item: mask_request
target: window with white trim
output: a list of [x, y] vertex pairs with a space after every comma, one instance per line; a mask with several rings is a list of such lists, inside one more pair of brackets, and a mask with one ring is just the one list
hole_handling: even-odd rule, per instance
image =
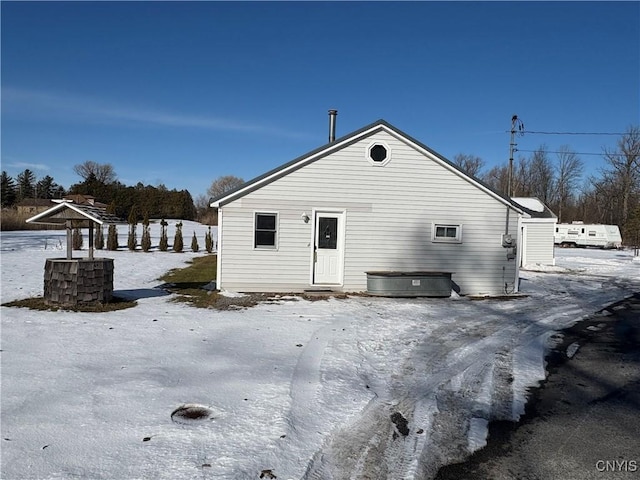
[[263, 213], [259, 212], [255, 213], [254, 230], [254, 248], [263, 249], [277, 249], [277, 225], [278, 213]]
[[432, 224], [432, 242], [455, 243], [462, 243], [462, 225], [458, 224]]
[[383, 166], [387, 164], [391, 159], [391, 150], [388, 145], [384, 142], [379, 141], [375, 141], [368, 145], [366, 157], [371, 165], [379, 166]]

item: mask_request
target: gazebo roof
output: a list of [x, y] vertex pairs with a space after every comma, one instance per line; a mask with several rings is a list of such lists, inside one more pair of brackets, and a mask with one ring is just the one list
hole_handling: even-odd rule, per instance
[[64, 201], [26, 220], [27, 223], [57, 225], [65, 225], [67, 220], [71, 220], [75, 226], [90, 226], [91, 223], [96, 223], [101, 225], [105, 224], [124, 223], [123, 221], [114, 215], [107, 213], [105, 209], [90, 205], [78, 204], [67, 201]]

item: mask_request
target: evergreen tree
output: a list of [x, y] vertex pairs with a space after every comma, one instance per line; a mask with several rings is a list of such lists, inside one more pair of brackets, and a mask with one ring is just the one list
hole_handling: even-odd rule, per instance
[[72, 236], [72, 246], [73, 250], [81, 250], [83, 245], [83, 239], [82, 234], [79, 228], [77, 228], [77, 227], [73, 229]]
[[199, 246], [195, 231], [194, 231], [191, 243], [191, 248], [192, 252], [197, 253], [199, 250]]
[[16, 202], [17, 198], [16, 185], [14, 179], [8, 175], [6, 171], [2, 171], [0, 179], [0, 186], [1, 204], [2, 208], [9, 207], [13, 206]]
[[135, 251], [137, 244], [137, 237], [136, 233], [137, 221], [136, 210], [133, 206], [130, 211], [128, 219], [129, 227], [128, 240], [127, 245], [129, 250]]
[[186, 190], [180, 191], [181, 210], [179, 218], [183, 219], [192, 220], [196, 219], [196, 209], [192, 198], [190, 193]]
[[58, 199], [62, 199], [66, 194], [65, 188], [61, 186], [56, 184], [56, 185], [52, 193], [52, 198]]
[[[41, 179], [36, 183], [35, 190], [35, 195], [37, 198], [48, 199], [56, 198], [56, 195], [59, 195], [61, 190], [64, 192], [64, 189], [54, 182], [54, 178], [48, 175]], [[59, 199], [62, 195], [58, 197]]]
[[18, 186], [18, 201], [26, 198], [35, 198], [35, 190], [36, 178], [34, 173], [30, 169], [26, 169], [21, 173], [17, 176]]
[[94, 172], [88, 172], [81, 183], [74, 184], [69, 189], [69, 194], [79, 194], [92, 195], [101, 202], [110, 203], [115, 202], [116, 208], [110, 212], [118, 216], [126, 217], [131, 208], [135, 205], [138, 212], [146, 211], [150, 217], [182, 219], [191, 220], [195, 218], [196, 210], [193, 200], [188, 191], [168, 190], [163, 184], [156, 187], [148, 185], [146, 186], [139, 182], [134, 186], [127, 186], [115, 180], [105, 184]]
[[96, 224], [95, 227], [94, 241], [94, 245], [96, 249], [100, 250], [104, 249], [104, 243], [105, 245], [104, 237], [103, 226], [99, 224]]
[[143, 219], [143, 230], [141, 242], [141, 247], [144, 252], [148, 252], [151, 248], [151, 239], [148, 214], [145, 211], [145, 215]]
[[183, 242], [182, 227], [182, 222], [178, 222], [176, 225], [176, 232], [174, 238], [173, 250], [176, 252], [181, 253], [183, 250], [184, 246]]
[[163, 219], [161, 221], [161, 236], [159, 244], [159, 250], [162, 251], [167, 251], [168, 249], [168, 242], [167, 227], [168, 223]]
[[113, 251], [117, 251], [119, 246], [118, 243], [118, 237], [117, 228], [115, 224], [110, 224], [108, 228], [107, 249]]
[[212, 253], [213, 249], [213, 240], [211, 231], [211, 227], [209, 226], [208, 230], [205, 236], [205, 248], [208, 253]]

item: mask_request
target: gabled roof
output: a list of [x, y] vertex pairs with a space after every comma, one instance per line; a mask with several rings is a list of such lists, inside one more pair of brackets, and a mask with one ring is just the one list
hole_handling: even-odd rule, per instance
[[512, 197], [512, 200], [517, 204], [528, 214], [533, 218], [542, 219], [557, 219], [557, 216], [540, 200], [536, 197]]
[[520, 213], [524, 213], [520, 206], [504, 195], [490, 187], [480, 180], [464, 172], [455, 164], [417, 140], [401, 131], [384, 120], [381, 119], [314, 150], [249, 181], [211, 200], [210, 207], [220, 207], [280, 178], [334, 152], [380, 131], [384, 131], [404, 141], [450, 170], [467, 180], [479, 188]]
[[58, 203], [64, 201], [70, 201], [76, 204], [93, 206], [101, 208], [107, 208], [108, 205], [100, 202], [96, 201], [94, 196], [90, 195], [80, 194], [72, 194], [64, 196], [63, 200], [54, 201]]
[[68, 219], [77, 223], [88, 226], [90, 222], [96, 223], [101, 225], [107, 223], [122, 223], [122, 220], [114, 215], [107, 213], [105, 209], [89, 205], [82, 205], [64, 201], [26, 220], [27, 223], [41, 224], [64, 225]]

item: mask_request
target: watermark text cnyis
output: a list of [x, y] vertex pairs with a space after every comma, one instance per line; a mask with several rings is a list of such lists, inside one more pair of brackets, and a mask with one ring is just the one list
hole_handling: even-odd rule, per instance
[[638, 461], [634, 460], [600, 460], [596, 461], [595, 466], [596, 470], [600, 472], [637, 472], [639, 469], [638, 465]]

